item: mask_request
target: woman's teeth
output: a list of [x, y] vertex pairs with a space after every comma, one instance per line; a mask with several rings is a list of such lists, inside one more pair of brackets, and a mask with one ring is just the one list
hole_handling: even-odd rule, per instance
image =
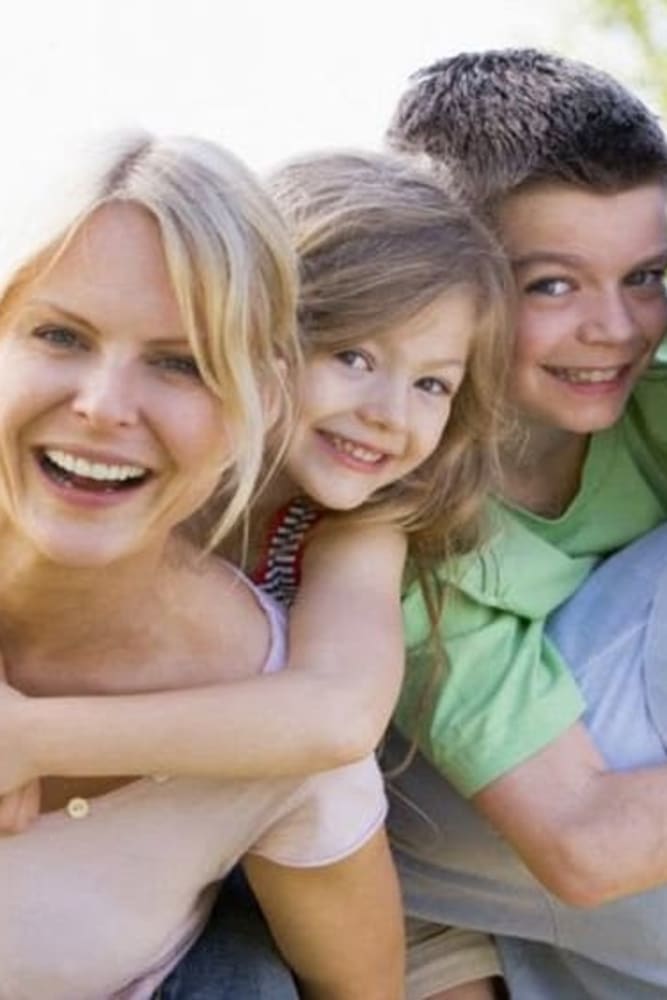
[[592, 384], [610, 382], [617, 380], [623, 372], [625, 366], [610, 369], [610, 368], [591, 369], [548, 367], [547, 369], [550, 373], [565, 381], [581, 384]]
[[146, 475], [148, 469], [128, 464], [108, 464], [100, 462], [92, 462], [84, 458], [56, 449], [46, 449], [45, 454], [49, 461], [63, 471], [78, 477], [104, 482], [122, 482], [138, 479]]
[[334, 435], [329, 435], [329, 440], [335, 449], [359, 461], [374, 464], [380, 462], [384, 457], [384, 453], [373, 450], [344, 438]]

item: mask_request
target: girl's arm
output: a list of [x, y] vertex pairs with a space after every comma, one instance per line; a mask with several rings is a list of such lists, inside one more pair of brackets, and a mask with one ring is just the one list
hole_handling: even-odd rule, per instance
[[348, 527], [323, 524], [315, 530], [305, 552], [301, 588], [290, 618], [288, 668], [278, 673], [204, 688], [136, 695], [45, 698], [0, 697], [0, 794], [41, 775], [75, 776], [156, 773], [209, 775], [230, 778], [270, 777], [313, 772], [347, 764], [364, 756], [379, 742], [397, 696], [403, 671], [403, 638], [400, 599], [405, 540], [398, 532], [385, 526]]
[[384, 831], [379, 831], [358, 851], [347, 859], [323, 868], [288, 868], [256, 856], [248, 856], [244, 862], [247, 875], [280, 950], [298, 978], [302, 996], [311, 1000], [400, 1000], [404, 995], [404, 947], [400, 897], [397, 879]]

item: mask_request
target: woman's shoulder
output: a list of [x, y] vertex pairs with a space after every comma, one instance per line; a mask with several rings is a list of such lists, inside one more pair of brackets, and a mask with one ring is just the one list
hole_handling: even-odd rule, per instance
[[201, 638], [206, 664], [203, 669], [211, 674], [211, 680], [236, 680], [279, 669], [285, 661], [285, 621], [283, 612], [275, 602], [255, 585], [243, 571], [220, 557], [211, 555], [203, 562], [187, 596], [192, 621]]

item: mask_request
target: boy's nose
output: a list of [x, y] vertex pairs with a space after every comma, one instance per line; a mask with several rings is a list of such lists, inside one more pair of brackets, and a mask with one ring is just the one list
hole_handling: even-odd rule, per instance
[[594, 343], [607, 342], [612, 343], [623, 343], [634, 339], [641, 335], [641, 328], [636, 318], [632, 305], [627, 302], [625, 297], [620, 289], [600, 294], [592, 304], [587, 317], [581, 328], [581, 339], [587, 342]]

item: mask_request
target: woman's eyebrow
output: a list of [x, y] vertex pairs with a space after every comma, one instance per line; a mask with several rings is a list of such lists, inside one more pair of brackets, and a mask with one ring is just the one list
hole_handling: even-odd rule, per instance
[[79, 326], [82, 326], [92, 330], [96, 329], [95, 324], [85, 317], [62, 306], [50, 299], [39, 297], [27, 300], [26, 307], [32, 309], [45, 308], [56, 313], [65, 319]]

